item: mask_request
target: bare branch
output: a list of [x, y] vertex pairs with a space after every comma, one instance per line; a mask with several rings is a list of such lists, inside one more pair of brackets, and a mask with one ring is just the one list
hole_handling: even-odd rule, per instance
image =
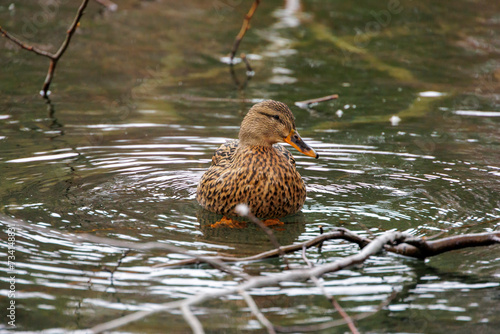
[[2, 36], [8, 39], [23, 49], [33, 52], [38, 55], [42, 56], [47, 57], [52, 60], [53, 56], [54, 55], [49, 52], [39, 49], [36, 47], [27, 44], [22, 41], [11, 34], [5, 30], [0, 26], [0, 32]]
[[433, 256], [435, 256], [448, 251], [471, 247], [486, 246], [500, 243], [500, 232], [493, 232], [489, 233], [484, 233], [461, 235], [444, 238], [438, 240], [428, 241], [424, 238], [413, 238], [406, 240], [404, 244], [400, 244], [396, 246], [387, 246], [386, 249], [391, 252], [406, 256], [422, 259]]
[[189, 324], [192, 329], [194, 334], [204, 334], [204, 331], [202, 326], [198, 319], [197, 319], [191, 311], [188, 304], [183, 304], [181, 308], [182, 313], [184, 318], [188, 324]]
[[72, 23], [67, 31], [66, 37], [58, 50], [55, 54], [41, 50], [33, 46], [27, 44], [16, 38], [0, 27], [0, 33], [5, 37], [22, 48], [35, 53], [36, 54], [50, 58], [50, 62], [48, 70], [42, 89], [41, 93], [43, 97], [47, 99], [49, 94], [49, 88], [53, 78], [55, 69], [59, 60], [65, 52], [68, 47], [72, 37], [74, 34], [79, 24], [80, 20], [89, 1], [90, 0], [83, 0]]
[[78, 10], [74, 20], [67, 32], [66, 38], [61, 45], [59, 49], [53, 56], [50, 63], [48, 72], [42, 88], [43, 97], [46, 98], [48, 97], [48, 93], [53, 77], [55, 69], [59, 60], [65, 52], [79, 24], [80, 20], [87, 5], [90, 0], [83, 0], [83, 1]]
[[294, 102], [296, 103], [294, 104], [300, 108], [307, 108], [314, 104], [318, 104], [317, 103], [329, 101], [334, 99], [338, 99], [338, 94], [332, 94], [334, 95], [330, 95], [318, 98], [307, 100]]
[[245, 204], [238, 204], [234, 210], [240, 215], [247, 218], [251, 221], [259, 226], [266, 234], [273, 245], [277, 250], [285, 263], [287, 269], [290, 269], [289, 263], [284, 252], [281, 247], [281, 246], [274, 235], [271, 229], [268, 227], [251, 212], [249, 207]]
[[[500, 242], [500, 232], [493, 232], [489, 233], [471, 234], [450, 237], [432, 241], [426, 241], [426, 239], [412, 238], [407, 242], [397, 245], [386, 245], [384, 250], [394, 253], [419, 259], [423, 259], [440, 254], [447, 251], [469, 247], [475, 247], [492, 245]], [[301, 250], [304, 244], [308, 248], [316, 245], [320, 245], [325, 241], [335, 239], [342, 239], [351, 242], [356, 243], [361, 247], [363, 247], [371, 242], [370, 239], [360, 236], [346, 229], [338, 228], [335, 231], [324, 234], [302, 243], [284, 246], [279, 250], [275, 249], [257, 254], [252, 256], [237, 258], [239, 257], [219, 256], [213, 258], [225, 263], [254, 261], [279, 256], [281, 255], [281, 251], [286, 254], [292, 253]], [[156, 265], [155, 267], [168, 267], [186, 265], [199, 263], [198, 259], [188, 259], [176, 262]]]
[[375, 239], [358, 253], [323, 265], [308, 269], [296, 269], [270, 275], [266, 276], [251, 277], [246, 281], [236, 286], [230, 287], [211, 293], [200, 294], [178, 301], [167, 303], [153, 310], [136, 312], [118, 319], [97, 326], [91, 329], [94, 333], [98, 333], [116, 328], [138, 320], [155, 313], [181, 307], [184, 305], [193, 305], [201, 303], [207, 300], [229, 295], [237, 293], [241, 290], [246, 290], [273, 285], [286, 281], [298, 281], [305, 280], [313, 276], [319, 277], [327, 273], [337, 271], [350, 266], [361, 263], [371, 256], [382, 250], [385, 245], [400, 242], [410, 236], [404, 233], [398, 232], [387, 232]]
[[240, 31], [236, 37], [233, 46], [231, 53], [230, 60], [231, 65], [233, 64], [233, 60], [238, 49], [240, 43], [250, 26], [250, 21], [252, 18], [260, 2], [260, 0], [255, 0], [247, 14], [246, 14], [241, 28]]
[[[344, 228], [337, 228], [335, 231], [324, 234], [302, 243], [283, 246], [279, 249], [275, 249], [260, 253], [252, 256], [244, 257], [216, 256], [213, 258], [226, 263], [239, 262], [246, 262], [260, 260], [280, 256], [282, 252], [286, 254], [295, 252], [301, 250], [304, 245], [308, 248], [318, 245], [321, 245], [324, 241], [334, 239], [341, 239], [358, 244], [361, 248], [368, 244], [371, 240], [358, 235]], [[186, 265], [199, 263], [197, 259], [187, 259], [176, 262], [156, 265], [155, 268], [164, 267], [168, 267]]]
[[[313, 277], [317, 279], [326, 273], [337, 271], [356, 264], [362, 263], [371, 256], [384, 249], [396, 253], [420, 258], [436, 255], [448, 250], [487, 245], [500, 242], [500, 232], [475, 234], [456, 236], [433, 241], [427, 241], [422, 238], [416, 238], [405, 233], [397, 232], [387, 232], [377, 237], [371, 241], [345, 229], [339, 229], [331, 233], [320, 236], [314, 239], [315, 245], [329, 238], [339, 238], [357, 243], [363, 248], [359, 253], [311, 268], [303, 268], [257, 277], [236, 273], [230, 268], [221, 262], [220, 258], [201, 257], [177, 247], [157, 242], [137, 243], [98, 237], [86, 234], [76, 235], [28, 224], [20, 220], [0, 214], [0, 221], [18, 228], [37, 231], [41, 233], [50, 233], [77, 243], [92, 242], [104, 244], [122, 248], [128, 248], [142, 251], [155, 249], [159, 249], [195, 257], [197, 262], [206, 262], [219, 269], [246, 280], [237, 285], [228, 287], [214, 292], [195, 295], [188, 298], [163, 304], [155, 309], [133, 313], [106, 323], [98, 325], [91, 329], [94, 333], [98, 333], [120, 327], [156, 313], [173, 309], [182, 309], [185, 317], [190, 318], [191, 313], [189, 307], [208, 300], [239, 293], [256, 288], [275, 285], [287, 281], [303, 281]], [[287, 327], [273, 326], [276, 331], [285, 332], [298, 332], [317, 331], [350, 322], [344, 317], [345, 319], [307, 326], [297, 326]], [[387, 305], [393, 297], [380, 305], [377, 311], [350, 317], [351, 321], [361, 319], [374, 313]], [[297, 246], [304, 250], [314, 244], [310, 241], [302, 244], [282, 247], [282, 251], [293, 249], [297, 250]], [[270, 254], [276, 256], [281, 253], [277, 250], [259, 254], [259, 258], [264, 258]], [[196, 323], [191, 322], [190, 325], [196, 328]]]
[[[328, 293], [324, 287], [323, 283], [315, 276], [310, 276], [311, 279], [321, 291], [325, 296], [332, 304], [342, 317], [350, 329], [353, 334], [359, 334], [359, 332], [355, 326], [352, 319], [345, 311], [333, 296]], [[306, 249], [304, 246], [302, 249], [302, 257], [308, 266], [310, 268], [314, 268], [312, 264], [309, 260], [306, 255]]]
[[90, 0], [83, 0], [82, 4], [80, 6], [74, 19], [67, 32], [67, 34], [65, 39], [59, 49], [54, 56], [54, 58], [58, 60], [64, 53], [69, 45], [70, 41], [76, 30], [79, 25], [80, 20], [89, 1]]
[[262, 314], [252, 297], [244, 290], [238, 290], [239, 294], [244, 298], [247, 304], [250, 308], [252, 312], [256, 317], [261, 324], [266, 328], [269, 334], [276, 334], [274, 327], [270, 321]]

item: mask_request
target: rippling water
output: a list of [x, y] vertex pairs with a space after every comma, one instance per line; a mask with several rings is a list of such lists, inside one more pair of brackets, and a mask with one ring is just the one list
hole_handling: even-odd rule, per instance
[[[228, 139], [236, 138], [243, 114], [255, 102], [266, 97], [281, 100], [292, 106], [300, 134], [321, 155], [318, 161], [302, 155], [289, 146], [309, 192], [302, 213], [286, 218], [286, 224], [273, 229], [281, 245], [302, 242], [339, 226], [370, 237], [393, 229], [427, 237], [444, 231], [450, 234], [491, 231], [500, 229], [500, 174], [498, 93], [469, 93], [477, 84], [472, 73], [453, 74], [444, 60], [432, 76], [432, 63], [425, 68], [402, 36], [407, 36], [396, 21], [394, 30], [403, 55], [391, 52], [379, 57], [391, 64], [391, 57], [408, 57], [407, 70], [419, 78], [409, 83], [401, 80], [401, 74], [382, 75], [388, 68], [368, 68], [355, 57], [338, 59], [324, 44], [311, 49], [318, 26], [306, 19], [313, 14], [321, 24], [329, 24], [324, 15], [336, 16], [339, 4], [311, 3], [300, 29], [288, 30], [301, 22], [275, 1], [262, 9], [260, 28], [246, 40], [257, 73], [244, 92], [235, 91], [219, 51], [205, 51], [213, 42], [221, 51], [234, 35], [216, 36], [228, 18], [210, 27], [195, 25], [190, 32], [205, 43], [202, 50], [187, 48], [183, 35], [171, 37], [174, 46], [157, 46], [164, 51], [164, 66], [140, 80], [136, 79], [132, 94], [117, 93], [95, 78], [103, 74], [88, 70], [89, 81], [97, 81], [95, 88], [74, 87], [74, 79], [58, 74], [52, 113], [47, 116], [45, 104], [19, 87], [21, 77], [9, 76], [10, 92], [0, 104], [0, 205], [3, 213], [47, 230], [16, 230], [16, 296], [19, 331], [84, 329], [135, 311], [153, 309], [166, 302], [196, 294], [213, 292], [236, 285], [231, 276], [205, 265], [160, 268], [153, 266], [186, 257], [161, 251], [139, 252], [91, 242], [73, 243], [65, 233], [89, 233], [119, 240], [139, 242], [156, 241], [181, 247], [197, 254], [247, 256], [273, 248], [267, 237], [252, 224], [240, 229], [213, 226], [220, 217], [203, 211], [195, 200], [196, 184], [209, 165], [214, 150]], [[364, 265], [325, 275], [325, 288], [351, 314], [373, 311], [396, 290], [390, 305], [356, 325], [364, 332], [495, 332], [500, 326], [500, 258], [497, 246], [457, 251], [423, 261], [382, 253], [369, 259]], [[265, 315], [275, 324], [284, 325], [319, 323], [339, 318], [329, 302], [312, 282], [285, 282], [278, 287], [257, 288], [250, 292]], [[193, 309], [208, 332], [263, 332], [240, 296], [230, 296], [226, 299], [206, 302]], [[129, 332], [165, 332], [166, 323], [173, 334], [189, 331], [179, 311], [161, 313], [123, 329]], [[359, 252], [357, 245], [329, 240], [320, 251], [311, 248], [306, 255], [314, 263], [323, 263]], [[286, 266], [278, 258], [264, 261], [234, 264], [234, 269], [254, 275], [280, 272]], [[130, 13], [162, 22], [163, 15], [182, 20], [158, 3]], [[321, 104], [308, 111], [294, 106], [295, 101], [329, 94], [339, 92], [340, 100]], [[9, 271], [2, 259], [0, 282], [1, 309], [8, 304]], [[415, 34], [422, 48], [430, 52], [441, 46], [431, 36]], [[301, 253], [287, 255], [292, 267], [304, 267]], [[103, 66], [104, 76], [126, 91], [111, 69]], [[106, 17], [90, 11], [96, 25], [111, 24]], [[448, 47], [471, 41], [449, 36]], [[371, 57], [357, 54], [371, 66], [379, 66]], [[381, 34], [377, 43], [384, 45], [393, 37]], [[470, 65], [466, 48], [459, 66]], [[199, 12], [190, 9], [185, 15], [194, 21]], [[7, 255], [7, 242], [0, 241], [1, 255]], [[14, 55], [25, 62], [36, 61], [21, 53]], [[488, 54], [490, 69], [499, 57]], [[460, 75], [461, 85], [449, 84]], [[202, 13], [212, 10], [196, 3]], [[0, 219], [2, 230], [7, 229], [6, 219]], [[474, 38], [485, 37], [479, 27]], [[145, 65], [157, 69], [152, 58]], [[235, 9], [243, 14], [246, 5]], [[479, 56], [474, 66], [483, 65]], [[345, 332], [344, 326], [331, 331]]]
[[[10, 182], [4, 210], [12, 216], [21, 217], [34, 224], [76, 233], [86, 232], [128, 241], [160, 241], [204, 254], [248, 255], [269, 249], [271, 245], [255, 227], [238, 230], [209, 227], [218, 217], [205, 214], [194, 201], [197, 182], [209, 164], [213, 150], [227, 139], [236, 136], [238, 127], [220, 128], [221, 137], [211, 137], [215, 127], [135, 123], [105, 125], [66, 125], [67, 132], [92, 131], [106, 138], [105, 131], [119, 132], [110, 139], [103, 139], [100, 144], [31, 152], [15, 152], [2, 157], [4, 174]], [[411, 153], [412, 134], [388, 126], [376, 138], [371, 135], [357, 140], [371, 145], [350, 144], [350, 133], [310, 131], [303, 137], [322, 155], [319, 161], [295, 154], [298, 167], [307, 183], [308, 198], [301, 214], [275, 232], [282, 244], [307, 240], [319, 234], [319, 225], [328, 230], [336, 226], [344, 226], [365, 235], [395, 229], [428, 237], [444, 229], [461, 228], [457, 231], [482, 231], [496, 228], [487, 221], [499, 217], [496, 188], [490, 185], [491, 178], [498, 176], [498, 168], [469, 160], [438, 158], [443, 153], [435, 151], [434, 155]], [[162, 302], [204, 292], [212, 292], [235, 284], [228, 275], [206, 266], [181, 268], [152, 269], [152, 265], [183, 258], [174, 254], [132, 252], [123, 258], [119, 269], [111, 276], [109, 271], [116, 267], [124, 250], [91, 243], [75, 244], [54, 233], [28, 233], [20, 230], [17, 239], [18, 299], [23, 306], [19, 312], [34, 311], [40, 316], [66, 310], [61, 318], [42, 321], [50, 327], [85, 327], [128, 311], [147, 310]], [[476, 267], [472, 275], [457, 275], [456, 270], [442, 269], [441, 259], [430, 259], [431, 268], [415, 260], [386, 255], [371, 258], [363, 268], [354, 268], [326, 276], [326, 291], [337, 297], [351, 313], [372, 311], [395, 290], [400, 292], [384, 313], [396, 320], [402, 313], [409, 325], [424, 331], [436, 318], [478, 323], [497, 319], [495, 315], [483, 315], [470, 311], [479, 308], [497, 308], [499, 299], [484, 300], [479, 291], [499, 288], [498, 280], [491, 281], [491, 275], [498, 278], [498, 256], [492, 256], [484, 250], [461, 251], [466, 263], [449, 256], [444, 262], [451, 261], [464, 268]], [[307, 313], [307, 322], [320, 322], [329, 320], [333, 312], [321, 293], [310, 283], [286, 283], [279, 288], [256, 289], [251, 292], [270, 319], [282, 323], [295, 323]], [[252, 330], [259, 326], [245, 316], [247, 309], [238, 310], [229, 305], [212, 302], [197, 309], [196, 314], [204, 321], [218, 319], [213, 325], [230, 314], [232, 321], [222, 327]], [[328, 242], [320, 255], [313, 249], [307, 255], [317, 264], [357, 252], [357, 247], [343, 242]], [[278, 259], [263, 262], [236, 264], [239, 269], [252, 274], [278, 272], [283, 265]], [[303, 266], [300, 254], [289, 255], [292, 265]], [[185, 327], [178, 315], [179, 330]], [[240, 304], [238, 297], [233, 303]]]

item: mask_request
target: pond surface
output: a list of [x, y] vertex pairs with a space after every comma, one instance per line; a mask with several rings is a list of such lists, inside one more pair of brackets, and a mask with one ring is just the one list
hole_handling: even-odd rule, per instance
[[[221, 217], [204, 212], [195, 201], [196, 184], [210, 163], [214, 150], [228, 139], [237, 137], [242, 116], [253, 104], [264, 99], [276, 99], [291, 106], [301, 136], [321, 155], [319, 161], [302, 155], [290, 147], [309, 194], [301, 214], [288, 217], [274, 232], [282, 245], [303, 242], [340, 226], [366, 236], [376, 236], [392, 229], [427, 237], [499, 230], [500, 226], [500, 3], [496, 1], [357, 1], [303, 1], [263, 1], [238, 51], [246, 53], [255, 75], [246, 81], [245, 65], [238, 62], [231, 77], [226, 58], [251, 1], [125, 1], [121, 2], [116, 12], [107, 12], [91, 1], [77, 34], [55, 72], [50, 106], [38, 96], [49, 62], [0, 38], [0, 207], [3, 214], [40, 226], [67, 233], [89, 233], [118, 240], [172, 244], [201, 255], [251, 255], [274, 248], [258, 227], [233, 228], [211, 226]], [[162, 268], [152, 266], [185, 257], [158, 251], [124, 253], [125, 249], [89, 242], [77, 245], [62, 234], [18, 229], [16, 236], [16, 330], [24, 331], [50, 330], [57, 332], [88, 328], [133, 312], [199, 293], [217, 291], [234, 285], [233, 277], [206, 265]], [[495, 333], [500, 327], [500, 246], [454, 251], [423, 261], [387, 254], [373, 256], [365, 264], [325, 276], [325, 288], [352, 315], [373, 311], [394, 292], [398, 292], [386, 308], [356, 323], [361, 332], [410, 333]], [[52, 51], [58, 47], [77, 7], [68, 1], [0, 2], [0, 25], [18, 36]], [[312, 282], [290, 282], [280, 286], [250, 290], [265, 316], [276, 325], [314, 324], [341, 318]], [[193, 310], [208, 333], [264, 333], [240, 295], [198, 304]], [[183, 333], [191, 331], [179, 311], [160, 313], [119, 329], [126, 333]], [[317, 264], [358, 253], [358, 246], [338, 241], [328, 241], [320, 253], [315, 247], [307, 252], [308, 259]], [[280, 259], [234, 264], [234, 269], [254, 275], [279, 272], [286, 266]], [[0, 309], [5, 310], [9, 302], [9, 273], [5, 255], [0, 266]], [[305, 109], [295, 106], [295, 102], [337, 93], [340, 98]], [[287, 255], [292, 267], [306, 266], [300, 253]], [[2, 256], [7, 254], [6, 232], [0, 242]], [[348, 327], [342, 326], [324, 332], [344, 333]], [[1, 218], [2, 234], [9, 227]]]

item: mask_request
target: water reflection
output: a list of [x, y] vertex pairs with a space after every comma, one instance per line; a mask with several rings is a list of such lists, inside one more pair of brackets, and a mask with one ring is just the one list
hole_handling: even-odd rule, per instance
[[[252, 254], [255, 250], [259, 249], [263, 251], [269, 248], [272, 244], [266, 234], [258, 227], [251, 223], [240, 218], [232, 218], [231, 224], [220, 224], [222, 216], [200, 209], [197, 214], [200, 230], [204, 235], [198, 239], [200, 240], [223, 245], [231, 245], [238, 250], [238, 254]], [[305, 231], [305, 216], [301, 213], [280, 219], [278, 224], [269, 225], [281, 246], [291, 244]]]

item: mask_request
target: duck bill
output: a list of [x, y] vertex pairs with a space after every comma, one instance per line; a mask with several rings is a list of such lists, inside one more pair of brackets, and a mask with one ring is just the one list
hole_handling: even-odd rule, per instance
[[292, 129], [287, 137], [284, 138], [284, 141], [288, 143], [305, 155], [316, 158], [320, 157], [319, 156], [311, 147], [304, 142], [296, 130]]

